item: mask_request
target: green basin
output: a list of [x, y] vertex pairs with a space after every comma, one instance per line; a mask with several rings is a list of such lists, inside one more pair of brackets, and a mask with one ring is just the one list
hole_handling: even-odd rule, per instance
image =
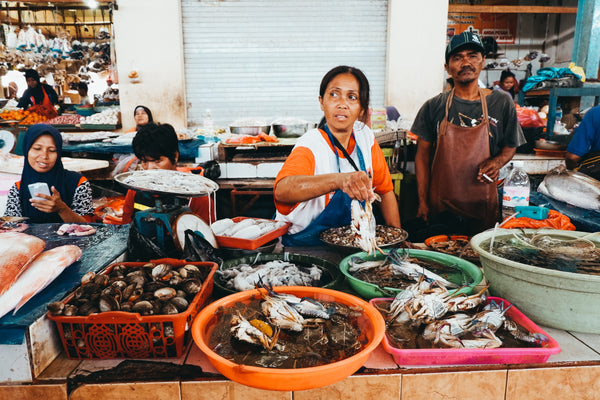
[[[336, 288], [342, 278], [337, 265], [327, 260], [321, 258], [303, 254], [285, 253], [268, 253], [264, 254], [255, 254], [225, 261], [218, 269], [223, 270], [235, 267], [241, 264], [261, 264], [275, 260], [282, 260], [301, 265], [308, 266], [315, 264], [323, 271], [320, 287], [332, 289]], [[217, 272], [214, 277], [214, 287], [224, 294], [231, 294], [239, 291], [226, 287], [224, 282], [221, 280], [220, 276]]]
[[[522, 312], [535, 322], [542, 325], [565, 330], [588, 333], [600, 334], [600, 276], [559, 271], [524, 264], [502, 258], [489, 252], [489, 248], [481, 246], [493, 236], [493, 230], [479, 233], [471, 239], [471, 245], [479, 254], [485, 277], [489, 281], [491, 294], [506, 299], [517, 306]], [[524, 234], [543, 233], [564, 237], [577, 238], [590, 234], [586, 232], [525, 229]], [[513, 231], [505, 229], [498, 229], [494, 240], [513, 238]], [[599, 243], [595, 242], [598, 248]]]
[[[451, 294], [455, 292], [469, 294], [475, 286], [481, 283], [483, 275], [480, 269], [472, 263], [458, 257], [442, 253], [427, 250], [407, 249], [410, 257], [426, 261], [434, 261], [450, 267], [454, 268], [455, 272], [443, 275], [444, 278], [461, 286], [465, 282], [470, 282], [468, 286], [463, 286], [458, 289], [450, 290]], [[346, 257], [340, 262], [340, 269], [343, 275], [347, 277], [349, 283], [352, 289], [362, 297], [366, 299], [370, 299], [380, 297], [393, 297], [403, 290], [398, 288], [382, 288], [374, 284], [366, 282], [356, 278], [349, 273], [349, 261], [352, 257], [357, 256], [365, 260], [380, 260], [386, 257], [379, 252], [370, 256], [365, 252], [359, 252]], [[390, 250], [383, 250], [387, 254]]]

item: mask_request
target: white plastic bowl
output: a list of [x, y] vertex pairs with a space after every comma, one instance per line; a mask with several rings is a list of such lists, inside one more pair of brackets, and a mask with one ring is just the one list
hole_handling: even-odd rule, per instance
[[[471, 245], [479, 254], [485, 277], [489, 282], [492, 295], [504, 298], [516, 305], [521, 311], [535, 322], [542, 325], [565, 330], [588, 333], [600, 333], [600, 276], [566, 272], [538, 267], [511, 261], [490, 253], [487, 246], [481, 246], [491, 238], [494, 231], [489, 230], [478, 234], [471, 239]], [[590, 235], [586, 232], [567, 231], [547, 229], [540, 230], [526, 229], [524, 234], [539, 233], [553, 234], [575, 238]], [[513, 230], [498, 229], [494, 240], [503, 239], [513, 235]]]

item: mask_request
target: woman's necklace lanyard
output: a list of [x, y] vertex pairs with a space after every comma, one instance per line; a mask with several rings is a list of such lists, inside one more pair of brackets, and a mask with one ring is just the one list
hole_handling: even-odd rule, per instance
[[[333, 147], [341, 150], [345, 157], [356, 171], [363, 171], [367, 172], [362, 152], [357, 142], [353, 130], [352, 132], [352, 136], [354, 139], [360, 166], [360, 170], [354, 161], [350, 156], [345, 148], [341, 144], [337, 139], [331, 132], [326, 123], [324, 126], [325, 133], [326, 132]], [[338, 167], [338, 172], [341, 172], [340, 161], [337, 151], [335, 151], [336, 158]]]

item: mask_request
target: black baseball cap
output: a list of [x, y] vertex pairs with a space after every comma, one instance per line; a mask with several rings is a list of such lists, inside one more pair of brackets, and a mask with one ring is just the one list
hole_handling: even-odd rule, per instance
[[457, 52], [466, 48], [470, 48], [479, 51], [484, 55], [487, 53], [479, 35], [476, 33], [469, 31], [465, 31], [461, 33], [452, 37], [446, 49], [446, 53], [445, 58], [447, 63], [451, 55], [455, 54]]

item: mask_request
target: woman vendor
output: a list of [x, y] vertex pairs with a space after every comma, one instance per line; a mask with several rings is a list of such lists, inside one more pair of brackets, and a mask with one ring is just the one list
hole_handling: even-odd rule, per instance
[[[133, 140], [132, 145], [135, 156], [140, 160], [142, 168], [146, 170], [154, 169], [173, 170], [178, 170], [177, 163], [179, 156], [179, 151], [177, 134], [172, 126], [168, 124], [158, 124], [150, 123], [143, 126], [137, 133]], [[190, 210], [208, 223], [212, 222], [216, 220], [214, 201], [210, 202], [208, 196], [192, 198], [189, 203]], [[154, 206], [153, 199], [147, 198], [133, 190], [128, 190], [123, 208], [123, 219], [122, 223], [126, 224], [131, 222], [135, 211], [134, 207], [135, 203]], [[209, 215], [209, 209], [212, 210], [212, 215]], [[199, 172], [203, 171], [200, 167]], [[187, 168], [186, 172], [191, 171]]]
[[[35, 124], [26, 131], [23, 142], [24, 165], [21, 180], [13, 185], [9, 192], [5, 216], [28, 217], [31, 223], [48, 223], [59, 222], [80, 223], [90, 221], [93, 213], [91, 185], [85, 177], [76, 172], [65, 170], [61, 160], [62, 146], [62, 138], [60, 132], [54, 127], [44, 124]], [[42, 182], [48, 185], [50, 195], [39, 193], [30, 193], [29, 185]]]
[[365, 124], [368, 116], [369, 98], [369, 83], [364, 74], [357, 68], [346, 66], [338, 66], [329, 71], [322, 79], [319, 91], [319, 100], [324, 116], [319, 128], [309, 131], [299, 138], [293, 150], [276, 178], [274, 192], [277, 220], [291, 222], [289, 233], [282, 238], [285, 246], [307, 246], [320, 244], [319, 233], [330, 227], [350, 224], [351, 218], [350, 204], [352, 199], [363, 201], [374, 201], [376, 192], [381, 198], [381, 211], [386, 224], [400, 228], [399, 212], [390, 174], [383, 154], [371, 131]]
[[134, 118], [136, 125], [136, 127], [129, 129], [126, 133], [134, 132], [139, 131], [139, 129], [149, 123], [154, 123], [151, 111], [146, 107], [142, 105], [137, 105], [134, 110]]
[[17, 106], [20, 108], [28, 108], [33, 105], [44, 105], [46, 108], [53, 109], [54, 105], [58, 103], [58, 95], [51, 86], [41, 83], [39, 73], [35, 70], [29, 69], [25, 71], [25, 76], [28, 87], [26, 91], [23, 94]]

